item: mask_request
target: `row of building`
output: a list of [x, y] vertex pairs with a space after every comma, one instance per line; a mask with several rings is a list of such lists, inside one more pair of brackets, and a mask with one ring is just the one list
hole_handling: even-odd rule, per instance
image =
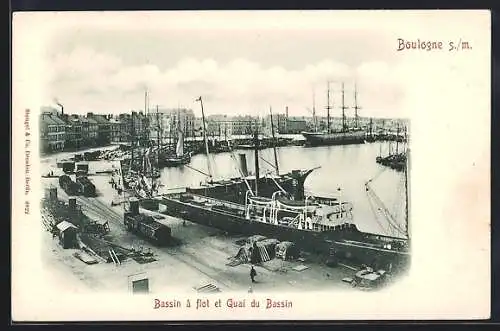
[[[133, 111], [129, 113], [116, 115], [98, 114], [90, 112], [85, 115], [68, 114], [61, 110], [50, 107], [43, 107], [40, 117], [40, 137], [41, 147], [44, 152], [53, 152], [67, 150], [75, 150], [86, 147], [94, 147], [108, 145], [114, 143], [126, 143], [136, 140], [148, 140], [157, 143], [159, 138], [165, 145], [175, 140], [180, 130], [188, 140], [191, 137], [201, 137], [203, 132], [203, 123], [201, 118], [195, 116], [191, 109], [159, 109], [151, 110], [147, 113], [140, 111]], [[234, 135], [244, 135], [251, 134], [257, 126], [260, 132], [271, 134], [271, 121], [270, 116], [263, 118], [248, 116], [209, 115], [206, 119], [205, 127], [208, 136], [229, 138]], [[305, 118], [287, 117], [283, 114], [273, 116], [275, 134], [300, 133], [308, 128], [308, 123]]]
[[90, 112], [85, 115], [68, 114], [53, 108], [43, 107], [40, 116], [39, 122], [40, 144], [42, 152], [53, 152], [67, 150], [77, 150], [86, 147], [91, 147], [104, 146], [113, 143], [126, 142], [130, 142], [133, 136], [141, 137], [146, 135], [146, 130], [148, 126], [147, 119], [142, 112], [133, 112], [130, 114], [120, 114], [119, 116], [96, 114]]
[[[164, 145], [176, 140], [179, 130], [183, 133], [185, 138], [201, 137], [203, 132], [203, 123], [201, 118], [195, 116], [191, 109], [154, 109], [147, 112], [137, 111], [116, 115], [103, 115], [90, 112], [85, 115], [66, 114], [63, 109], [59, 110], [55, 108], [44, 107], [40, 116], [40, 138], [42, 150], [48, 152], [67, 150], [75, 150], [86, 147], [92, 147], [108, 145], [114, 143], [129, 143], [133, 141], [150, 141], [157, 144], [159, 139]], [[326, 129], [328, 120], [324, 117], [298, 117], [288, 116], [287, 110], [285, 114], [274, 114], [271, 121], [270, 114], [263, 118], [248, 116], [211, 115], [206, 117], [205, 128], [209, 137], [217, 137], [221, 139], [229, 139], [233, 136], [251, 134], [256, 128], [265, 135], [271, 136], [273, 127], [275, 134], [299, 134], [304, 131]], [[331, 127], [338, 126], [340, 119], [332, 118], [330, 122]], [[362, 119], [362, 126], [366, 127], [368, 119]]]

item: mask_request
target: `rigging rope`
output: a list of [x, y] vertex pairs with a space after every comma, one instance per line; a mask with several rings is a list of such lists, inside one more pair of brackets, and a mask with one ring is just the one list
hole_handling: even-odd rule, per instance
[[385, 206], [382, 201], [378, 196], [371, 188], [369, 185], [372, 181], [380, 176], [387, 168], [383, 168], [377, 175], [368, 181], [367, 181], [365, 185], [366, 189], [370, 202], [371, 203], [372, 202], [370, 198], [374, 199], [381, 206], [380, 210], [383, 212], [387, 219], [389, 228], [397, 231], [404, 235], [405, 231], [397, 222], [396, 223], [394, 217]]

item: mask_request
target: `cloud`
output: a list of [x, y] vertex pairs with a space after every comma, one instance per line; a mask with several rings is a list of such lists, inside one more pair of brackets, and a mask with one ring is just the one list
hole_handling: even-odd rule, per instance
[[379, 109], [378, 113], [397, 109], [402, 97], [401, 84], [396, 69], [383, 62], [364, 63], [355, 69], [344, 63], [328, 59], [312, 64], [306, 64], [300, 69], [288, 70], [280, 66], [265, 67], [243, 58], [236, 58], [230, 61], [220, 63], [211, 58], [200, 59], [188, 56], [162, 71], [153, 63], [132, 66], [124, 64], [119, 57], [105, 53], [100, 53], [88, 48], [78, 48], [67, 54], [60, 54], [54, 57], [48, 67], [52, 70], [49, 88], [50, 99], [58, 96], [74, 113], [82, 113], [92, 109], [96, 112], [124, 112], [142, 107], [145, 88], [150, 91], [151, 103], [169, 107], [176, 107], [180, 105], [195, 107], [194, 100], [196, 96], [202, 95], [212, 103], [207, 109], [207, 113], [226, 113], [231, 114], [255, 112], [257, 110], [267, 113], [269, 105], [279, 110], [288, 105], [292, 115], [308, 115], [306, 108], [312, 106], [313, 89], [315, 91], [317, 108], [323, 108], [326, 103], [326, 91], [327, 81], [331, 82], [333, 104], [339, 107], [340, 97], [340, 83], [344, 81], [346, 90], [345, 101], [352, 105], [354, 81], [358, 85], [359, 101], [366, 110], [365, 116], [371, 116], [376, 114], [368, 114], [368, 108]]

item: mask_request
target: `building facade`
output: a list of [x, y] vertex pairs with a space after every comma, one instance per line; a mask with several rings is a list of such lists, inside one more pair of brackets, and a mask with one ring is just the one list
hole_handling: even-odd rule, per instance
[[95, 145], [99, 146], [108, 145], [111, 141], [111, 126], [109, 122], [109, 116], [105, 115], [96, 114], [89, 112], [87, 115], [87, 119], [91, 119], [95, 121], [97, 128], [96, 140]]
[[66, 122], [59, 117], [56, 112], [44, 112], [41, 113], [39, 120], [40, 122], [39, 128], [40, 136], [40, 144], [42, 152], [53, 152], [60, 151], [64, 150], [65, 146], [66, 136]]
[[66, 125], [65, 134], [66, 134], [65, 149], [78, 149], [84, 146], [83, 139], [83, 127], [81, 119], [78, 115], [73, 115], [65, 114], [60, 117], [65, 121]]
[[149, 131], [149, 138], [153, 143], [157, 143], [160, 139], [162, 144], [169, 144], [173, 142], [178, 135], [178, 131], [183, 131], [184, 137], [188, 139], [195, 136], [197, 132], [196, 127], [197, 124], [195, 119], [194, 112], [190, 109], [180, 108], [178, 109], [164, 109], [152, 110], [148, 113], [147, 117], [150, 124], [148, 129]]
[[98, 125], [96, 121], [91, 117], [81, 117], [82, 127], [82, 141], [84, 145], [85, 146], [92, 147], [97, 145], [98, 131]]

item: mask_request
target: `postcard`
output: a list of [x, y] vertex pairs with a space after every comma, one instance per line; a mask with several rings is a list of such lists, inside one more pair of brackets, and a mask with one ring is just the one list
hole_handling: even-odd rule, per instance
[[12, 68], [12, 315], [14, 321], [77, 321], [310, 320], [356, 320], [485, 319], [490, 317], [490, 11], [378, 11], [23, 12], [14, 14]]

